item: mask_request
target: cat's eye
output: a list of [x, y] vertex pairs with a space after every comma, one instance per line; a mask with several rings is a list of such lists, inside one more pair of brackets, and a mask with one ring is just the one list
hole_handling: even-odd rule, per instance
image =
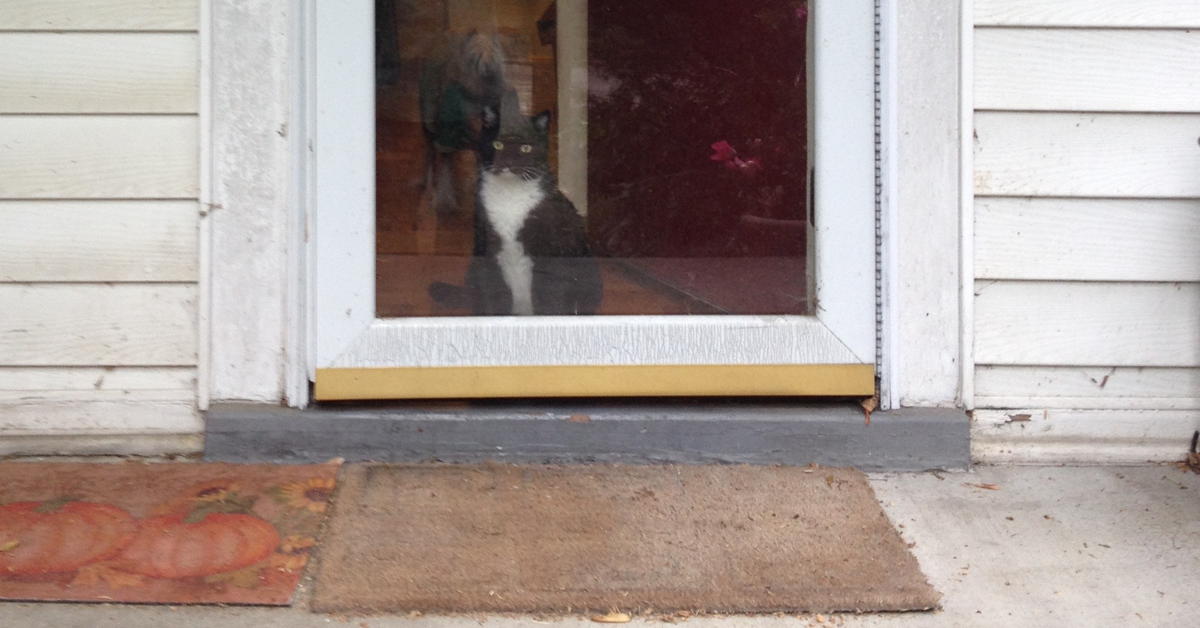
[[528, 144], [525, 144], [520, 146], [520, 152], [525, 153], [530, 153], [532, 150], [532, 146]]
[[499, 141], [493, 141], [492, 146], [494, 149], [499, 150], [503, 150], [504, 146], [503, 142]]

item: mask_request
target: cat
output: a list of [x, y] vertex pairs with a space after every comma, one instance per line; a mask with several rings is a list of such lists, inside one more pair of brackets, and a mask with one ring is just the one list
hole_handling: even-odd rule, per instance
[[[528, 118], [518, 115], [506, 115], [502, 124], [496, 111], [489, 107], [484, 110], [484, 129], [479, 148], [480, 169], [477, 196], [473, 255], [466, 277], [465, 293], [474, 315], [564, 315], [597, 313], [602, 297], [602, 282], [598, 265], [588, 245], [585, 222], [573, 204], [560, 190], [548, 166], [550, 112]], [[431, 284], [430, 293], [439, 303], [453, 302], [454, 287], [444, 284]], [[513, 100], [506, 98], [506, 106], [513, 107]]]

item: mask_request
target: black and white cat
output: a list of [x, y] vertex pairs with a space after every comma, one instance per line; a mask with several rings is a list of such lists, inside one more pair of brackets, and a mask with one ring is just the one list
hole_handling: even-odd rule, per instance
[[[466, 276], [466, 291], [474, 315], [548, 315], [595, 314], [601, 302], [602, 284], [598, 266], [588, 244], [584, 219], [560, 190], [549, 169], [549, 111], [531, 118], [508, 114], [501, 125], [496, 110], [485, 110], [485, 133], [479, 149], [480, 172], [476, 208], [474, 253]], [[435, 284], [430, 288], [435, 298], [449, 286]]]

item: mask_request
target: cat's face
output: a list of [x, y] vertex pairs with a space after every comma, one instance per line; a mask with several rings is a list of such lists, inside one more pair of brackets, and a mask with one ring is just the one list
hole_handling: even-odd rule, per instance
[[[517, 129], [497, 129], [491, 125], [492, 133], [484, 133], [480, 148], [480, 160], [485, 171], [495, 174], [511, 173], [520, 176], [527, 181], [543, 176], [548, 172], [549, 148], [549, 111], [529, 119], [527, 124], [523, 124]], [[485, 129], [489, 128], [488, 115], [485, 111]]]

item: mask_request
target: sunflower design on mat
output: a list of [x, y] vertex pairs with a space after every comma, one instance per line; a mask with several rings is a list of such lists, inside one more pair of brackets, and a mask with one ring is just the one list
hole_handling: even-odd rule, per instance
[[276, 553], [271, 559], [271, 565], [279, 569], [290, 572], [300, 571], [306, 565], [309, 553], [316, 543], [315, 538], [299, 535], [289, 535], [283, 539]]
[[235, 496], [238, 492], [240, 488], [236, 482], [225, 480], [203, 484], [193, 488], [190, 498], [197, 502], [210, 502], [227, 501]]
[[335, 486], [335, 480], [331, 478], [311, 478], [307, 480], [285, 484], [279, 487], [277, 494], [280, 500], [291, 507], [315, 513], [324, 513]]
[[242, 489], [241, 485], [235, 480], [231, 478], [218, 478], [189, 486], [172, 499], [156, 506], [152, 514], [159, 515], [191, 512], [195, 507], [208, 505], [212, 508], [235, 502], [240, 504], [247, 499], [239, 494]]

